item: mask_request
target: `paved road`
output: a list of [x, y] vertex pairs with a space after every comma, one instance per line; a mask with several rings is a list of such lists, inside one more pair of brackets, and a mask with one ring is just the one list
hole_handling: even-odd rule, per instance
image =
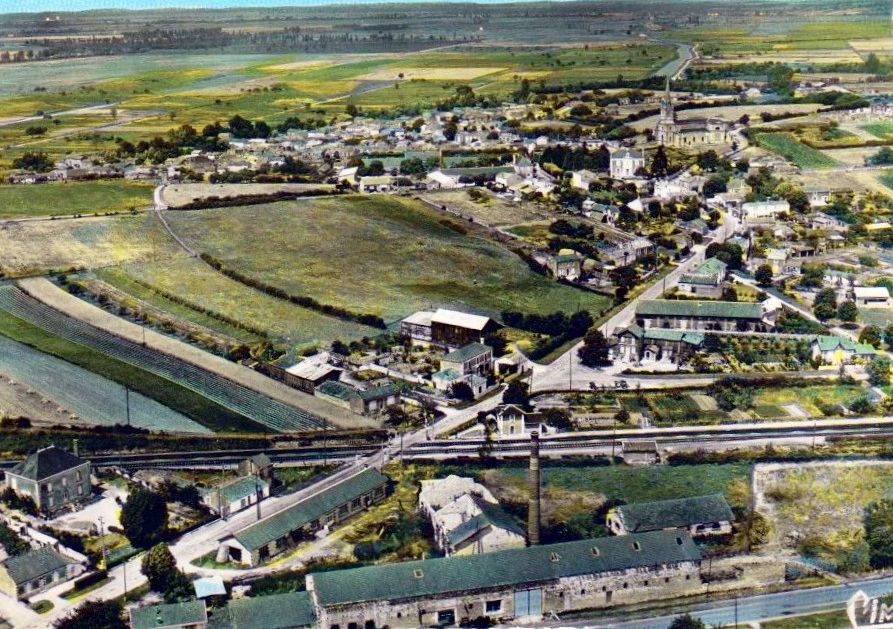
[[[679, 614], [687, 612], [702, 620], [709, 626], [734, 627], [737, 619], [738, 626], [784, 617], [829, 611], [844, 610], [847, 600], [860, 589], [870, 597], [875, 597], [893, 592], [893, 576], [877, 579], [868, 579], [835, 586], [760, 595], [734, 600], [726, 600], [681, 608]], [[666, 629], [677, 615], [669, 615], [646, 619], [624, 620], [622, 616], [560, 623], [547, 623], [548, 627], [572, 627], [634, 629]]]
[[[99, 109], [110, 109], [116, 106], [117, 102], [112, 104], [102, 104], [61, 111], [55, 112], [46, 112], [53, 117], [79, 115], [86, 114]], [[4, 120], [0, 120], [0, 127], [12, 126], [25, 123], [44, 120], [43, 116], [35, 115]]]

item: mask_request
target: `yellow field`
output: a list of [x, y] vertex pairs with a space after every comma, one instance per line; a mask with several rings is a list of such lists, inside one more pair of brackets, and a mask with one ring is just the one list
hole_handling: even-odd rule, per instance
[[479, 77], [499, 72], [506, 71], [505, 67], [453, 67], [431, 68], [420, 68], [396, 66], [382, 69], [357, 77], [359, 80], [372, 81], [387, 81], [399, 79], [401, 74], [404, 80], [416, 79], [449, 81], [450, 80], [466, 81], [475, 79]]
[[762, 53], [748, 53], [742, 54], [726, 53], [718, 57], [700, 60], [698, 64], [725, 64], [731, 61], [746, 63], [777, 62], [782, 63], [820, 64], [829, 63], [859, 63], [863, 61], [862, 57], [853, 50], [786, 50], [776, 46], [772, 52]]
[[214, 196], [220, 198], [229, 198], [257, 194], [272, 194], [280, 192], [306, 193], [316, 191], [323, 193], [333, 190], [335, 186], [327, 184], [304, 184], [296, 183], [274, 184], [211, 184], [194, 183], [190, 184], [178, 184], [165, 187], [163, 194], [164, 202], [174, 207], [186, 204], [196, 200]]
[[882, 39], [860, 40], [854, 40], [849, 42], [850, 47], [855, 51], [861, 53], [879, 52], [888, 53], [893, 49], [893, 38], [884, 38]]

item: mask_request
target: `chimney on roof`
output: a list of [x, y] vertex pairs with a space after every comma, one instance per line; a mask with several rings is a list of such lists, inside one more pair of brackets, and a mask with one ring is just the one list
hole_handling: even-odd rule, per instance
[[79, 455], [79, 441], [76, 437], [72, 441], [72, 452], [74, 456], [78, 457]]
[[529, 463], [528, 478], [529, 499], [528, 502], [528, 544], [531, 546], [540, 544], [540, 484], [539, 435], [537, 431], [531, 432], [531, 447]]

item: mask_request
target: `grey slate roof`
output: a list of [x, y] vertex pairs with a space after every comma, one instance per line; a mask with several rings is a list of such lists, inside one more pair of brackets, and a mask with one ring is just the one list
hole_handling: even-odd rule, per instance
[[405, 562], [312, 574], [317, 603], [325, 607], [359, 602], [401, 600], [478, 590], [548, 582], [559, 578], [624, 570], [634, 568], [700, 561], [701, 553], [688, 534], [680, 531], [657, 531], [643, 534], [601, 538], [499, 551], [491, 553]]
[[504, 529], [523, 537], [525, 533], [518, 523], [499, 506], [488, 502], [477, 496], [471, 497], [481, 510], [480, 514], [463, 523], [448, 533], [447, 537], [451, 546], [455, 547], [488, 527]]
[[207, 613], [204, 601], [194, 601], [189, 601], [171, 604], [151, 605], [131, 610], [130, 614], [131, 622], [131, 629], [158, 629], [168, 627], [179, 627], [185, 625], [207, 623]]
[[256, 550], [295, 531], [376, 488], [388, 484], [391, 479], [371, 468], [343, 481], [328, 489], [290, 507], [261, 520], [235, 533], [233, 537], [249, 551]]
[[216, 629], [293, 629], [313, 626], [317, 620], [310, 593], [305, 591], [301, 591], [250, 598], [238, 599], [229, 601], [225, 609], [215, 614], [214, 621], [210, 624]]
[[475, 342], [466, 345], [443, 356], [441, 360], [444, 361], [458, 363], [467, 361], [492, 351], [489, 346]]
[[54, 475], [80, 466], [87, 462], [54, 445], [39, 449], [13, 468], [11, 472], [16, 475], [33, 480], [38, 481], [48, 478]]
[[699, 524], [729, 521], [734, 519], [732, 512], [723, 495], [715, 494], [713, 495], [619, 506], [617, 510], [621, 516], [626, 530], [633, 533], [639, 533], [664, 529], [672, 527], [687, 527]]
[[28, 582], [77, 562], [73, 559], [64, 556], [49, 547], [43, 547], [15, 556], [11, 556], [2, 563], [10, 578], [18, 585]]

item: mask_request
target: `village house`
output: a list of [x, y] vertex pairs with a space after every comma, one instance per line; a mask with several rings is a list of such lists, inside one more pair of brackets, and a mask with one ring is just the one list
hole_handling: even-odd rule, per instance
[[683, 274], [680, 278], [678, 284], [678, 291], [683, 294], [713, 299], [719, 299], [722, 294], [723, 284], [726, 278], [727, 270], [727, 264], [716, 258], [709, 258], [690, 274]]
[[616, 334], [617, 344], [613, 351], [615, 358], [625, 362], [636, 363], [654, 363], [681, 364], [688, 360], [696, 351], [702, 348], [705, 338], [703, 333], [691, 331], [657, 328], [643, 329], [639, 326], [634, 324]]
[[268, 455], [261, 453], [247, 458], [238, 464], [238, 474], [241, 476], [254, 476], [271, 484], [274, 479], [274, 469], [272, 461]]
[[479, 343], [471, 343], [440, 357], [440, 365], [442, 370], [453, 370], [463, 375], [473, 375], [486, 376], [493, 372], [493, 351], [489, 346]]
[[218, 541], [217, 561], [222, 563], [229, 561], [253, 567], [321, 531], [327, 533], [332, 528], [385, 499], [390, 490], [390, 479], [371, 467], [298, 503], [264, 518]]
[[570, 183], [572, 187], [587, 192], [590, 190], [590, 186], [598, 180], [598, 174], [589, 170], [584, 169], [572, 172]]
[[580, 257], [574, 253], [571, 254], [565, 254], [549, 255], [547, 259], [547, 266], [552, 276], [557, 279], [564, 279], [572, 282], [581, 276], [582, 261]]
[[0, 592], [14, 599], [23, 599], [47, 590], [82, 574], [85, 570], [84, 564], [55, 550], [49, 546], [42, 546], [19, 555], [9, 556], [0, 563]]
[[845, 337], [823, 335], [815, 338], [810, 344], [810, 351], [812, 359], [826, 365], [838, 366], [871, 360], [876, 354], [875, 348], [868, 344], [862, 344]]
[[[499, 406], [486, 416], [485, 420], [491, 425], [494, 436], [499, 438], [510, 437], [528, 437], [535, 432], [541, 435], [554, 434], [557, 430], [544, 422], [542, 413], [532, 411], [528, 411], [515, 404], [504, 404]], [[482, 438], [485, 434], [485, 427], [480, 423], [464, 430], [457, 435], [459, 439]]]
[[22, 462], [5, 472], [5, 484], [19, 495], [28, 496], [32, 499], [40, 512], [46, 515], [55, 513], [89, 499], [91, 495], [91, 467], [90, 463], [54, 445], [38, 450]]
[[720, 494], [644, 503], [638, 503], [619, 506], [609, 511], [606, 520], [607, 527], [617, 536], [673, 529], [684, 531], [693, 537], [698, 537], [727, 534], [731, 532], [734, 516], [724, 497]]
[[657, 464], [661, 462], [660, 452], [656, 441], [650, 440], [634, 439], [636, 440], [625, 440], [621, 441], [620, 456], [627, 465], [636, 466], [644, 466]]
[[780, 215], [789, 213], [790, 209], [789, 203], [785, 200], [769, 200], [767, 201], [749, 202], [743, 204], [737, 213], [737, 217], [742, 220], [745, 224], [762, 223], [768, 220], [773, 220]]
[[391, 383], [366, 389], [359, 389], [349, 384], [333, 380], [328, 380], [316, 387], [314, 395], [331, 403], [361, 415], [372, 415], [383, 412], [387, 407], [396, 403], [399, 397], [396, 388]]
[[206, 629], [208, 625], [208, 616], [205, 602], [200, 600], [195, 600], [175, 603], [151, 605], [130, 609], [130, 629]]
[[316, 388], [324, 382], [332, 380], [338, 381], [342, 371], [327, 362], [328, 354], [321, 356], [311, 356], [286, 369], [283, 375], [283, 381], [287, 384], [305, 392], [312, 394]]
[[888, 308], [891, 306], [889, 290], [886, 286], [857, 286], [853, 288], [853, 297], [857, 306], [861, 308]]
[[440, 347], [454, 349], [473, 342], [483, 343], [486, 336], [499, 329], [500, 325], [488, 317], [460, 312], [441, 308], [434, 312], [419, 311], [402, 320], [400, 324], [400, 335], [422, 344], [430, 344]]
[[658, 531], [628, 536], [592, 539], [477, 554], [380, 565], [310, 574], [305, 580], [316, 607], [321, 628], [385, 627], [399, 629], [432, 626], [450, 627], [486, 620], [493, 623], [536, 623], [555, 614], [689, 595], [699, 590], [701, 553], [685, 531]]
[[209, 509], [223, 518], [254, 505], [270, 496], [270, 485], [265, 481], [253, 476], [244, 476], [218, 487], [207, 490], [202, 497], [202, 501]]
[[637, 178], [639, 172], [645, 168], [645, 158], [644, 154], [641, 150], [626, 148], [621, 148], [611, 153], [610, 158], [610, 176], [614, 179], [624, 180]]
[[637, 237], [632, 239], [623, 241], [618, 241], [611, 244], [599, 243], [599, 255], [604, 262], [613, 264], [615, 266], [625, 266], [635, 262], [645, 257], [656, 253], [656, 245], [651, 241], [645, 238]]
[[645, 330], [655, 328], [706, 331], [747, 331], [768, 332], [774, 328], [780, 306], [770, 299], [760, 303], [682, 300], [643, 300], [636, 305], [636, 323]]
[[396, 185], [396, 178], [390, 175], [380, 175], [378, 176], [364, 176], [360, 178], [358, 188], [359, 192], [364, 193], [386, 192], [392, 190]]

